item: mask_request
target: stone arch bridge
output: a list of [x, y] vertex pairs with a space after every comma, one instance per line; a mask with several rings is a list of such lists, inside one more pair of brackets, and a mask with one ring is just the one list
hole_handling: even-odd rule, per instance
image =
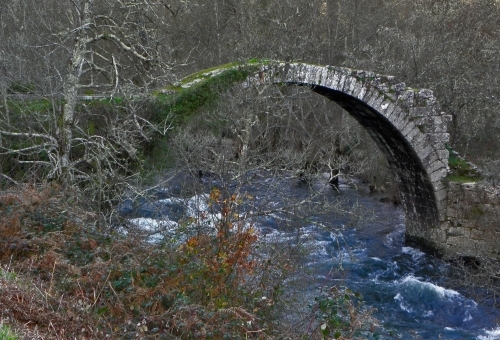
[[200, 72], [196, 78], [191, 76], [181, 83], [183, 87], [187, 87], [228, 70], [248, 66], [252, 71], [246, 81], [256, 84], [268, 83], [298, 85], [308, 86], [313, 91], [332, 100], [343, 108], [364, 127], [385, 155], [396, 176], [406, 219], [406, 239], [430, 250], [445, 251], [444, 246], [438, 241], [442, 231], [439, 226], [446, 221], [447, 190], [444, 181], [448, 173], [448, 161], [449, 153], [445, 146], [449, 139], [448, 127], [452, 117], [442, 112], [431, 90], [410, 88], [390, 76], [385, 76], [370, 72], [330, 66], [320, 66], [301, 63], [274, 62], [270, 63], [223, 66], [204, 72]]

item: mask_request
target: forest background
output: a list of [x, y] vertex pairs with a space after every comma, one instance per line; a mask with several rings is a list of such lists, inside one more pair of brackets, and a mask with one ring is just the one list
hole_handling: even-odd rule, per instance
[[[192, 172], [219, 173], [244, 181], [244, 174], [251, 170], [273, 168], [307, 172], [312, 161], [320, 162], [316, 167], [347, 171], [368, 181], [378, 190], [389, 190], [393, 183], [385, 160], [366, 133], [340, 109], [302, 89], [254, 89], [244, 95], [221, 80], [212, 91], [218, 99], [195, 116], [167, 93], [151, 100], [151, 94], [199, 70], [223, 64], [257, 58], [349, 67], [395, 76], [412, 87], [432, 89], [444, 111], [453, 116], [449, 146], [482, 169], [483, 177], [495, 184], [499, 180], [500, 144], [500, 71], [500, 3], [494, 0], [417, 0], [410, 3], [394, 0], [281, 0], [205, 0], [115, 1], [93, 0], [63, 1], [2, 0], [0, 4], [0, 155], [1, 184], [4, 189], [30, 184], [20, 192], [7, 192], [2, 196], [3, 264], [18, 257], [26, 268], [35, 267], [46, 276], [40, 278], [46, 301], [39, 308], [55, 309], [49, 297], [61, 253], [54, 250], [62, 246], [37, 235], [35, 243], [26, 229], [39, 224], [51, 228], [78, 228], [74, 219], [53, 210], [57, 204], [91, 210], [95, 228], [103, 228], [116, 218], [116, 207], [129, 192], [144, 195], [143, 185], [156, 176], [153, 168], [184, 168]], [[178, 288], [172, 281], [156, 286], [137, 301], [132, 301], [118, 281], [125, 269], [119, 265], [107, 274], [92, 259], [71, 266], [91, 266], [85, 271], [103, 274], [104, 280], [92, 281], [86, 273], [88, 287], [68, 289], [90, 304], [95, 314], [104, 314], [111, 331], [117, 316], [158, 315], [176, 309], [165, 298]], [[237, 287], [249, 269], [254, 270], [255, 263], [246, 261], [254, 236], [243, 230], [238, 234], [244, 250], [230, 265], [241, 269], [241, 277], [221, 269], [222, 277], [212, 277], [214, 288], [204, 293], [226, 301], [216, 307], [237, 319], [253, 320], [246, 310], [226, 310], [235, 295], [221, 292], [229, 277]], [[93, 234], [74, 241], [80, 252], [108, 260], [106, 256], [96, 256], [96, 249], [104, 248], [107, 241]], [[227, 213], [236, 206], [229, 194], [212, 192], [213, 203]], [[150, 327], [189, 335], [195, 325], [180, 327], [178, 323]], [[111, 311], [107, 303], [116, 298], [141, 309]], [[222, 167], [217, 160], [239, 154], [233, 168]], [[213, 250], [211, 240], [192, 239], [209, 255]], [[183, 259], [161, 256], [183, 262], [194, 255], [188, 244], [183, 247]], [[231, 325], [230, 330], [262, 335], [254, 329]], [[232, 244], [225, 236], [217, 242], [217, 250]], [[223, 231], [238, 222], [227, 219], [219, 226]], [[231, 322], [213, 316], [214, 328]], [[39, 208], [53, 213], [48, 217], [34, 217]], [[50, 325], [39, 320], [34, 324], [51, 333]], [[182, 320], [187, 317], [177, 310], [169, 318]], [[101, 326], [87, 326], [89, 335], [102, 330]], [[199, 296], [201, 308], [216, 308]], [[197, 268], [196, 274], [205, 279], [209, 271]], [[109, 98], [83, 102], [83, 96]], [[217, 146], [225, 146], [213, 154], [205, 152]], [[83, 221], [83, 212], [73, 212]], [[67, 275], [67, 264], [60, 277]], [[141, 274], [134, 279], [146, 280]]]

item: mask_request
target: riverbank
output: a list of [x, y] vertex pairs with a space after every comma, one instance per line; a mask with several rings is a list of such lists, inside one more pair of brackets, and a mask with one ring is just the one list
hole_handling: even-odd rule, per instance
[[[150, 243], [150, 233], [124, 223], [114, 227], [95, 224], [99, 216], [79, 208], [76, 193], [63, 192], [60, 187], [50, 185], [42, 187], [24, 186], [0, 194], [0, 323], [12, 331], [15, 339], [108, 339], [227, 338], [245, 338], [268, 339], [288, 333], [295, 339], [294, 330], [281, 325], [278, 316], [283, 306], [281, 293], [287, 271], [292, 270], [293, 265], [283, 252], [274, 253], [271, 260], [257, 257], [251, 248], [258, 242], [254, 229], [233, 223], [235, 232], [227, 234], [201, 234], [178, 242]], [[333, 324], [328, 324], [322, 329], [316, 313], [310, 316], [310, 336], [318, 336], [323, 332], [341, 331], [350, 334], [360, 327], [349, 324], [349, 315], [345, 314]], [[212, 191], [210, 198], [213, 204], [219, 204], [217, 193]], [[358, 321], [364, 320], [361, 308], [356, 315]], [[345, 300], [344, 308], [351, 308], [351, 302]], [[127, 229], [126, 234], [118, 230]]]

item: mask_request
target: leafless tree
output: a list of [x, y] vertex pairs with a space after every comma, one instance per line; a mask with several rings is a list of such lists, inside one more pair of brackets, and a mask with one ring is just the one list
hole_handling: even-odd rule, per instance
[[[139, 108], [147, 92], [170, 79], [174, 63], [170, 58], [170, 47], [166, 38], [172, 9], [160, 2], [83, 0], [58, 2], [10, 1], [3, 6], [1, 14], [6, 24], [2, 26], [2, 42], [0, 47], [1, 69], [6, 75], [1, 84], [4, 102], [0, 124], [0, 135], [10, 140], [11, 144], [0, 145], [2, 154], [13, 156], [19, 163], [42, 169], [48, 179], [58, 179], [67, 184], [73, 184], [77, 181], [94, 179], [98, 181], [115, 177], [118, 170], [127, 173], [129, 162], [140, 162], [137, 150], [140, 141], [148, 141], [152, 133], [164, 133], [168, 127], [155, 125], [146, 119]], [[135, 98], [126, 102], [127, 107], [93, 122], [88, 117], [93, 113], [89, 106], [80, 103], [81, 95], [94, 93], [112, 97], [119, 94], [124, 99]], [[7, 103], [7, 89], [17, 82], [22, 85], [29, 84], [29, 96], [11, 95], [12, 100]], [[96, 121], [105, 126], [96, 127], [104, 133], [94, 134]], [[41, 101], [47, 106], [41, 109], [34, 104]], [[83, 171], [83, 164], [90, 166], [91, 171]], [[12, 106], [17, 107], [14, 114], [8, 110]]]

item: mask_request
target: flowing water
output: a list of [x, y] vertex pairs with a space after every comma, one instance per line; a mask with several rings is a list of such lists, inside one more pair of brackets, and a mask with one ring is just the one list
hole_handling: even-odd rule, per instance
[[[400, 208], [390, 203], [381, 203], [379, 195], [371, 195], [365, 186], [340, 184], [338, 191], [326, 186], [322, 190], [327, 200], [346, 200], [351, 205], [373, 217], [349, 227], [350, 219], [334, 212], [313, 216], [299, 226], [300, 236], [294, 231], [282, 228], [280, 222], [284, 217], [277, 214], [259, 218], [254, 221], [263, 242], [267, 239], [307, 243], [311, 250], [301, 265], [309, 270], [308, 286], [300, 292], [303, 299], [311, 298], [320, 287], [336, 285], [342, 285], [362, 294], [365, 304], [376, 309], [374, 316], [382, 323], [384, 329], [396, 339], [470, 339], [489, 340], [500, 339], [500, 314], [497, 310], [476, 302], [460, 292], [447, 288], [445, 276], [450, 270], [449, 265], [404, 244], [404, 215]], [[134, 210], [134, 224], [155, 229], [160, 228], [174, 230], [178, 220], [184, 214], [195, 216], [200, 210], [206, 209], [206, 195], [198, 195], [183, 199], [179, 198], [180, 184], [185, 180], [179, 180], [158, 193], [158, 201], [143, 204], [139, 210]], [[308, 195], [308, 185], [297, 185], [297, 179], [283, 179], [278, 187], [282, 195], [269, 195], [270, 178], [263, 178], [245, 189], [258, 202], [260, 197], [268, 206], [283, 204], [281, 197], [294, 197], [299, 199]], [[318, 225], [322, 223], [333, 226], [334, 232]], [[133, 208], [124, 206], [124, 212], [131, 212]]]

